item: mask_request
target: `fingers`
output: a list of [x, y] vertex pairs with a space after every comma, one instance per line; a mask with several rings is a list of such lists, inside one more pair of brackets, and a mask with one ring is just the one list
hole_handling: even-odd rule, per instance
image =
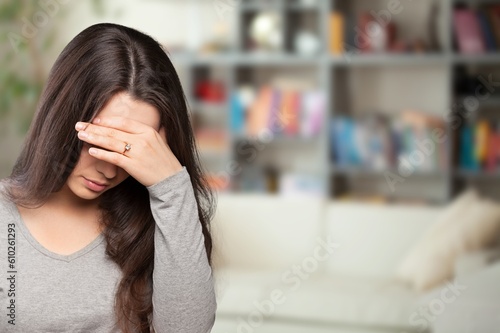
[[102, 123], [98, 125], [83, 122], [79, 122], [75, 125], [75, 129], [79, 131], [78, 134], [79, 139], [88, 143], [102, 148], [107, 150], [116, 152], [121, 154], [124, 150], [125, 142], [130, 142], [131, 139], [129, 134], [115, 128], [105, 127]]
[[121, 153], [123, 152], [125, 145], [124, 141], [109, 137], [100, 135], [92, 132], [80, 131], [78, 134], [79, 139], [88, 143], [92, 145], [100, 147], [110, 151]]
[[150, 126], [132, 119], [123, 117], [115, 116], [108, 116], [106, 117], [99, 117], [94, 119], [92, 124], [109, 128], [114, 129], [128, 133], [135, 134], [139, 134], [147, 132], [153, 130]]
[[127, 164], [128, 157], [124, 155], [115, 152], [111, 152], [95, 147], [93, 147], [89, 149], [89, 154], [93, 156], [94, 157], [107, 162], [115, 165], [123, 169], [125, 169]]
[[[80, 122], [75, 125], [79, 139], [89, 144], [98, 147], [88, 150], [90, 154], [114, 164], [121, 161], [116, 159], [130, 158], [128, 156], [123, 156], [124, 149], [126, 143], [136, 144], [140, 141], [152, 139], [156, 133], [161, 136], [162, 141], [166, 143], [166, 132], [164, 127], [160, 128], [159, 132], [149, 126], [131, 119], [117, 116], [115, 117], [100, 117], [93, 120], [92, 123]], [[115, 155], [119, 155], [117, 158]]]

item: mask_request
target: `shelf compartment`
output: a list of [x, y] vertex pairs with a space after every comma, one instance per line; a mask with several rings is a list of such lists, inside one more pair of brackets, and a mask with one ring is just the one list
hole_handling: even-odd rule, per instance
[[432, 53], [424, 54], [406, 54], [384, 53], [382, 54], [358, 54], [352, 55], [346, 54], [339, 56], [331, 56], [329, 59], [330, 63], [334, 65], [345, 66], [352, 66], [375, 65], [390, 66], [398, 65], [419, 66], [438, 65], [447, 66], [449, 63], [449, 58], [447, 55], [438, 53], [430, 54]]
[[[357, 167], [353, 166], [340, 166], [332, 165], [330, 169], [331, 173], [335, 175], [348, 176], [361, 176], [384, 177], [387, 173], [391, 173], [402, 177], [397, 169], [391, 168], [383, 170], [378, 170], [366, 168]], [[449, 177], [451, 174], [451, 172], [442, 170], [433, 170], [425, 171], [417, 170], [405, 178], [420, 177]]]
[[494, 171], [490, 172], [484, 171], [476, 171], [462, 170], [458, 170], [454, 173], [456, 177], [458, 177], [466, 179], [473, 179], [494, 180], [500, 180], [500, 171]]
[[495, 53], [487, 53], [475, 55], [454, 54], [452, 59], [454, 64], [465, 64], [486, 65], [491, 64], [496, 65], [500, 65], [500, 51]]
[[284, 3], [282, 2], [287, 0], [265, 0], [267, 1], [259, 0], [246, 0], [244, 1], [240, 1], [238, 5], [242, 13], [250, 11], [253, 12], [258, 11], [262, 11], [271, 10], [278, 11], [284, 9]]

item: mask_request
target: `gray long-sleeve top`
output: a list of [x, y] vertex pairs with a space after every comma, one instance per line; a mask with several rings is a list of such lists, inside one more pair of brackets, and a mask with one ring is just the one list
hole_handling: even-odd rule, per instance
[[[32, 236], [23, 221], [16, 206], [0, 196], [0, 332], [41, 332], [122, 333], [115, 327], [114, 302], [117, 285], [123, 276], [119, 267], [105, 255], [106, 242], [102, 234], [82, 249], [70, 255], [61, 255], [47, 250]], [[153, 325], [157, 333], [209, 333], [215, 322], [216, 303], [212, 270], [208, 262], [193, 188], [185, 165], [183, 170], [148, 188], [152, 212], [156, 223], [154, 242], [155, 247], [153, 281]]]

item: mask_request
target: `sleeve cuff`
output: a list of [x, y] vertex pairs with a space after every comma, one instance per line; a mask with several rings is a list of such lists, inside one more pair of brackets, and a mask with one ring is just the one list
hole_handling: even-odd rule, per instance
[[182, 170], [172, 175], [153, 185], [146, 187], [151, 195], [159, 195], [170, 191], [173, 189], [183, 186], [186, 182], [190, 181], [190, 177], [185, 166], [183, 165]]

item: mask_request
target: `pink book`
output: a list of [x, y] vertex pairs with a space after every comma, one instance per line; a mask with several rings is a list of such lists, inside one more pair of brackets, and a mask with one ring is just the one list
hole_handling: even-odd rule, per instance
[[460, 52], [464, 54], [473, 54], [484, 53], [486, 49], [479, 22], [477, 16], [473, 10], [469, 9], [454, 9], [454, 28], [456, 37]]

